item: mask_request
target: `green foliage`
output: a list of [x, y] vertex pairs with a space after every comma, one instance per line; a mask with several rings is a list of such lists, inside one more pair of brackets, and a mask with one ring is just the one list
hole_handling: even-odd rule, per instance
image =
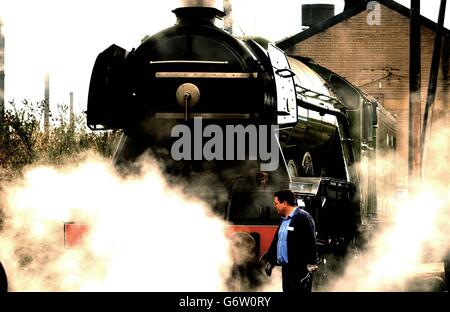
[[105, 157], [111, 157], [121, 135], [121, 131], [92, 131], [86, 128], [85, 116], [74, 116], [72, 122], [69, 119], [68, 107], [64, 105], [58, 105], [55, 114], [50, 113], [50, 126], [47, 134], [43, 128], [44, 102], [35, 103], [24, 100], [20, 108], [13, 101], [7, 106], [3, 117], [0, 117], [0, 177], [18, 173], [27, 165], [38, 163], [52, 165], [60, 165], [75, 158], [82, 153], [88, 150], [93, 150]]
[[39, 104], [31, 105], [28, 101], [24, 100], [23, 103], [23, 109], [18, 109], [13, 101], [9, 103], [11, 108], [6, 109], [3, 117], [0, 116], [0, 166], [6, 168], [14, 170], [19, 169], [25, 164], [31, 163], [36, 159], [37, 155], [35, 147], [39, 138], [39, 124], [36, 112], [39, 108]]

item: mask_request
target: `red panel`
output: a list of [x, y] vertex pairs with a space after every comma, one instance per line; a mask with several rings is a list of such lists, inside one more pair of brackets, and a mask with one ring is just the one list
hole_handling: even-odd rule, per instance
[[271, 226], [265, 225], [230, 225], [229, 228], [229, 234], [240, 232], [245, 232], [250, 233], [254, 232], [260, 234], [260, 256], [262, 256], [269, 248], [275, 234], [277, 230], [278, 226], [272, 225]]
[[[269, 248], [278, 227], [277, 226], [245, 225], [230, 225], [228, 228], [228, 234], [230, 235], [237, 232], [245, 232], [250, 233], [254, 232], [260, 234], [260, 256], [262, 256]], [[90, 225], [86, 224], [76, 223], [64, 223], [65, 242], [65, 246], [71, 248], [75, 247], [79, 245], [90, 229]]]
[[64, 230], [65, 238], [64, 236], [65, 246], [68, 247], [74, 247], [78, 246], [86, 235], [89, 230], [90, 226], [86, 224], [74, 223], [65, 223], [64, 226]]

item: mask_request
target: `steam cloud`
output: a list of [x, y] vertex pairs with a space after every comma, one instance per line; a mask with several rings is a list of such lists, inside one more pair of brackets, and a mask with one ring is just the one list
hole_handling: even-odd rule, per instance
[[[234, 255], [229, 252], [230, 243], [226, 234], [226, 223], [213, 215], [207, 204], [185, 194], [178, 188], [169, 184], [157, 164], [148, 158], [141, 162], [142, 172], [125, 178], [118, 176], [108, 161], [92, 155], [86, 161], [61, 169], [38, 167], [27, 170], [20, 181], [11, 182], [0, 189], [0, 202], [3, 223], [0, 238], [0, 258], [7, 271], [11, 291], [221, 291], [230, 289], [245, 290], [238, 282], [228, 280]], [[373, 235], [365, 251], [350, 260], [341, 276], [333, 278], [329, 284], [316, 290], [335, 291], [387, 291], [436, 290], [438, 274], [428, 274], [442, 270], [442, 260], [450, 251], [448, 238], [450, 226], [450, 195], [448, 191], [448, 140], [450, 129], [434, 130], [425, 162], [425, 170], [422, 181], [416, 184], [411, 197], [385, 199], [394, 203], [390, 221]], [[63, 223], [68, 221], [90, 224], [90, 232], [78, 248], [64, 248]], [[280, 270], [274, 270], [272, 278], [259, 277], [264, 284], [258, 291], [279, 291], [281, 287]], [[396, 167], [382, 161], [377, 173], [383, 177]]]
[[[374, 235], [365, 252], [355, 257], [349, 261], [343, 274], [321, 290], [332, 291], [434, 291], [442, 287], [443, 260], [450, 250], [450, 243], [448, 239], [450, 232], [450, 195], [448, 191], [448, 182], [449, 170], [447, 165], [449, 152], [448, 140], [450, 133], [450, 128], [433, 129], [434, 134], [430, 141], [428, 156], [424, 164], [424, 169], [422, 181], [414, 181], [413, 193], [402, 197], [389, 199], [392, 203], [394, 213]], [[384, 171], [377, 171], [377, 175], [386, 175], [388, 170], [395, 170], [395, 166], [386, 166]]]
[[[91, 157], [88, 161], [62, 170], [46, 167], [33, 168], [26, 171], [22, 180], [4, 187], [3, 201], [4, 227], [0, 237], [0, 258], [7, 271], [11, 291], [225, 291], [224, 280], [231, 264], [228, 249], [229, 242], [225, 234], [225, 223], [212, 214], [207, 204], [193, 198], [188, 198], [178, 189], [170, 187], [156, 164], [147, 159], [143, 164], [142, 174], [124, 178], [117, 176], [109, 163], [97, 157]], [[73, 221], [90, 225], [90, 232], [80, 246], [72, 249], [64, 247], [63, 222]]]

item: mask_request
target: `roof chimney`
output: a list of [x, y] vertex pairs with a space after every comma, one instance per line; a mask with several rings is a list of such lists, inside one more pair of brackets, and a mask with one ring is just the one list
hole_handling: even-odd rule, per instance
[[345, 2], [344, 11], [361, 3], [363, 3], [366, 1], [364, 0], [345, 0]]
[[302, 26], [310, 27], [318, 23], [334, 16], [335, 8], [334, 4], [303, 4], [302, 7]]

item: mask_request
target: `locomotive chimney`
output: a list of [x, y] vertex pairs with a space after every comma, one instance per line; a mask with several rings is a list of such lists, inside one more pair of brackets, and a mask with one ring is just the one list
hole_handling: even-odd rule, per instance
[[208, 23], [215, 24], [216, 19], [222, 19], [225, 15], [224, 11], [223, 0], [181, 0], [178, 7], [172, 11], [177, 17], [177, 23], [192, 22], [204, 22]]

